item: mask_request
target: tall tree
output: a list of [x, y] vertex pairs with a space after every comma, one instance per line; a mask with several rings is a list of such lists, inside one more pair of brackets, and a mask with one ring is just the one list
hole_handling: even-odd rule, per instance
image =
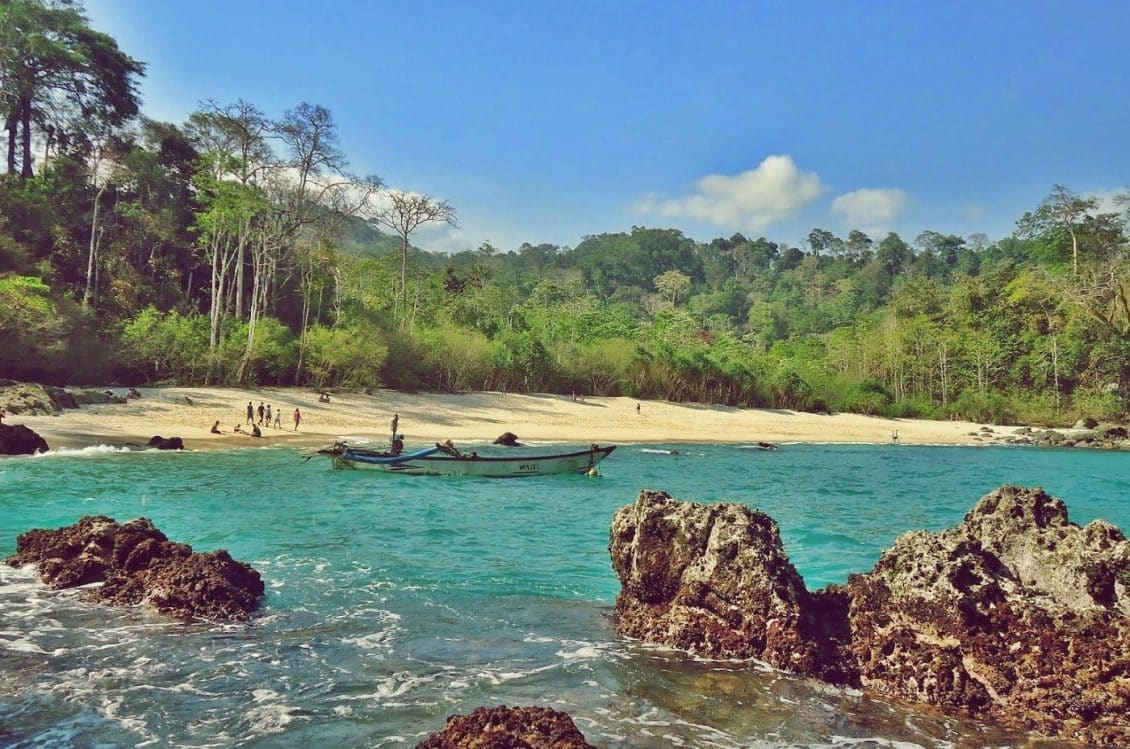
[[0, 80], [2, 84], [0, 108], [8, 134], [7, 169], [9, 174], [17, 173], [17, 154], [22, 178], [34, 175], [32, 154], [33, 126], [43, 127], [45, 137], [56, 140], [60, 134], [93, 128], [115, 128], [138, 113], [137, 78], [144, 73], [144, 64], [123, 53], [112, 37], [92, 29], [80, 6], [72, 0], [5, 0], [0, 6]]
[[1053, 185], [1052, 192], [1042, 201], [1035, 211], [1026, 213], [1017, 223], [1019, 235], [1029, 237], [1037, 237], [1051, 233], [1058, 233], [1071, 241], [1073, 275], [1079, 276], [1079, 228], [1089, 213], [1097, 209], [1097, 200], [1093, 198], [1080, 198], [1064, 185]]
[[407, 302], [406, 290], [407, 262], [411, 235], [420, 227], [428, 223], [445, 222], [452, 226], [456, 226], [456, 211], [447, 201], [438, 201], [428, 196], [392, 190], [387, 193], [388, 207], [376, 213], [374, 220], [379, 224], [392, 230], [401, 239], [401, 275], [394, 314], [402, 314]]

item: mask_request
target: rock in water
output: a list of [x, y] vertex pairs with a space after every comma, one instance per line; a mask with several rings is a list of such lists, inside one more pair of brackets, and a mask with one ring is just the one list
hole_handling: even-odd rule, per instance
[[836, 592], [811, 595], [783, 550], [776, 523], [769, 516], [734, 503], [703, 505], [676, 501], [665, 493], [642, 490], [635, 504], [618, 510], [613, 517], [610, 548], [613, 566], [623, 586], [615, 608], [618, 629], [626, 635], [716, 657], [761, 659], [776, 667], [845, 682], [839, 651], [846, 636], [845, 600]]
[[1096, 745], [1130, 746], [1130, 545], [1119, 529], [1099, 519], [1082, 528], [1069, 522], [1065, 504], [1040, 490], [1006, 486], [982, 498], [961, 524], [940, 533], [915, 532], [902, 535], [868, 574], [852, 576], [846, 586], [852, 632], [851, 652], [863, 687], [891, 696], [958, 709]]
[[516, 434], [508, 431], [497, 437], [492, 444], [514, 447], [521, 445]]
[[173, 437], [165, 438], [159, 435], [155, 435], [149, 439], [146, 446], [154, 447], [159, 450], [180, 450], [184, 448], [183, 441], [181, 437]]
[[448, 718], [444, 728], [417, 745], [417, 749], [597, 749], [588, 742], [567, 714], [540, 707], [511, 707], [501, 706], [493, 708], [477, 708], [469, 715], [454, 715]]
[[35, 529], [20, 535], [17, 540], [17, 553], [6, 561], [15, 568], [30, 563], [38, 564], [41, 577], [50, 587], [58, 589], [98, 582], [105, 583], [92, 594], [98, 599], [121, 605], [150, 604], [159, 611], [186, 620], [243, 621], [258, 607], [265, 588], [258, 573], [249, 565], [235, 561], [223, 550], [207, 553], [193, 552], [189, 545], [171, 542], [144, 517], [122, 524], [104, 516], [87, 516], [74, 525], [54, 530]]
[[1069, 522], [1064, 503], [1038, 490], [1006, 486], [982, 498], [961, 524], [940, 533], [914, 532], [902, 535], [870, 572], [850, 576], [848, 584], [810, 593], [782, 551], [775, 522], [763, 514], [735, 504], [701, 505], [675, 501], [665, 494], [643, 491], [635, 504], [618, 510], [613, 519], [610, 552], [622, 589], [616, 603], [617, 627], [623, 634], [716, 657], [754, 657], [801, 674], [854, 685], [894, 698], [928, 703], [1094, 745], [1130, 746], [1130, 544], [1116, 527], [1098, 520], [1082, 528]]
[[49, 446], [41, 436], [22, 424], [18, 425], [12, 425], [0, 423], [0, 455], [30, 455], [49, 451]]

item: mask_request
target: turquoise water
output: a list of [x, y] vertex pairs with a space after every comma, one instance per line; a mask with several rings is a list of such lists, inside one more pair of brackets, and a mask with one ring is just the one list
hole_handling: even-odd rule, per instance
[[[303, 462], [297, 451], [276, 449], [197, 453], [86, 453], [0, 460], [0, 557], [14, 552], [16, 536], [29, 528], [69, 525], [85, 514], [106, 514], [122, 521], [146, 515], [170, 537], [204, 551], [222, 547], [259, 569], [269, 590], [262, 616], [246, 626], [180, 625], [139, 610], [118, 610], [84, 603], [78, 591], [48, 592], [31, 572], [0, 567], [0, 746], [34, 747], [215, 746], [411, 746], [442, 726], [446, 716], [482, 705], [547, 705], [570, 713], [590, 741], [604, 747], [871, 746], [1010, 745], [1022, 739], [987, 726], [881, 702], [745, 663], [711, 662], [617, 638], [608, 615], [619, 587], [606, 552], [611, 515], [645, 488], [662, 489], [683, 500], [744, 502], [776, 518], [789, 554], [811, 589], [867, 569], [900, 532], [941, 528], [957, 523], [980, 496], [1007, 482], [1041, 486], [1065, 500], [1075, 523], [1100, 517], [1130, 529], [1130, 454], [1002, 448], [786, 445], [777, 453], [707, 445], [627, 445], [601, 464], [602, 477], [564, 476], [501, 480], [391, 475], [330, 470], [324, 458]], [[648, 452], [657, 447], [679, 450], [679, 456]]]

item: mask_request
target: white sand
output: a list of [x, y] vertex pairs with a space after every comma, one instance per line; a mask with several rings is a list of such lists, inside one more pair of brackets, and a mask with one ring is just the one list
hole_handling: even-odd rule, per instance
[[[491, 391], [460, 394], [408, 394], [392, 391], [333, 394], [330, 403], [318, 403], [318, 393], [303, 388], [141, 388], [142, 397], [123, 404], [90, 405], [55, 416], [9, 417], [7, 423], [23, 423], [43, 436], [52, 447], [74, 448], [100, 444], [144, 443], [153, 435], [182, 437], [188, 449], [283, 445], [296, 447], [325, 446], [340, 438], [388, 439], [393, 413], [399, 413], [399, 431], [406, 436], [407, 447], [449, 438], [458, 443], [490, 441], [507, 430], [524, 440], [578, 443], [691, 442], [750, 443], [760, 441], [889, 443], [896, 429], [903, 444], [985, 444], [968, 435], [980, 428], [980, 424], [871, 417], [852, 414], [823, 415], [770, 409], [753, 409], [594, 397], [573, 401], [569, 396], [503, 394]], [[283, 411], [282, 429], [263, 428], [263, 440], [231, 434], [235, 423], [246, 428], [245, 411], [248, 400], [256, 407], [261, 401]], [[302, 411], [302, 421], [296, 433], [292, 417], [295, 407]], [[225, 434], [221, 436], [208, 433], [216, 419]], [[995, 428], [998, 434], [1011, 432], [1009, 428]]]

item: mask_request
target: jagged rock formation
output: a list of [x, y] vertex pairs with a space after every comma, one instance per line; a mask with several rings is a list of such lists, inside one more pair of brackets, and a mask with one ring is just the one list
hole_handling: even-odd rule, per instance
[[59, 589], [99, 582], [105, 583], [92, 594], [96, 599], [122, 605], [150, 604], [158, 610], [184, 620], [199, 619], [226, 621], [246, 620], [257, 607], [265, 590], [260, 576], [250, 565], [236, 561], [224, 550], [207, 553], [193, 552], [190, 546], [169, 541], [147, 518], [141, 518], [122, 524], [104, 516], [87, 516], [74, 525], [54, 530], [35, 529], [20, 535], [17, 540], [17, 553], [5, 561], [14, 568], [31, 563], [38, 564], [41, 577], [51, 588]]
[[777, 667], [836, 680], [847, 678], [840, 672], [841, 657], [836, 654], [846, 636], [843, 598], [836, 593], [811, 595], [782, 549], [777, 525], [769, 516], [736, 504], [704, 505], [680, 502], [663, 493], [644, 490], [634, 505], [618, 510], [613, 519], [610, 548], [613, 566], [623, 586], [615, 610], [619, 630], [628, 636], [724, 658], [759, 658]]
[[618, 510], [613, 520], [610, 551], [623, 587], [616, 604], [617, 627], [623, 634], [719, 657], [754, 657], [801, 674], [859, 686], [898, 699], [928, 703], [1094, 745], [1130, 746], [1130, 544], [1116, 527], [1099, 520], [1081, 528], [1069, 522], [1064, 504], [1040, 490], [1006, 486], [982, 498], [961, 524], [941, 533], [914, 532], [902, 535], [870, 572], [851, 576], [847, 584], [809, 593], [782, 551], [776, 525], [763, 514], [733, 503], [707, 506], [675, 501], [665, 494], [643, 491], [635, 504]]
[[50, 450], [48, 444], [40, 435], [23, 425], [12, 425], [0, 423], [0, 455], [32, 455]]
[[444, 728], [417, 745], [417, 749], [596, 749], [585, 738], [567, 714], [540, 707], [501, 707], [477, 708], [469, 715], [454, 715], [448, 718]]

